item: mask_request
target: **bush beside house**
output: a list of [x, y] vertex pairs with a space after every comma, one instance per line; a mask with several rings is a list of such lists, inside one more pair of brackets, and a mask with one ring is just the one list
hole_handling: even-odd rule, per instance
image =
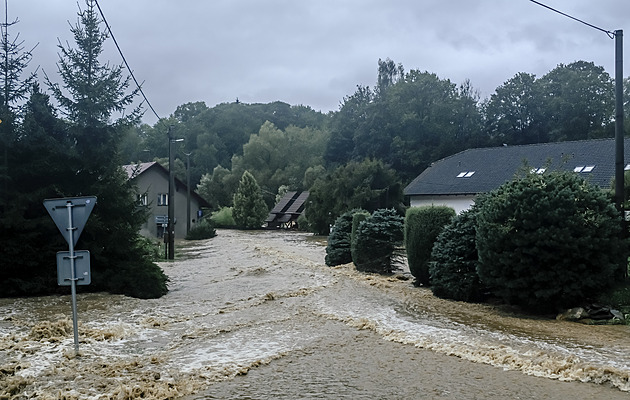
[[490, 288], [494, 294], [509, 303], [533, 310], [547, 312], [574, 306], [594, 298], [600, 293], [613, 285], [616, 280], [624, 276], [625, 262], [619, 255], [626, 254], [626, 242], [620, 238], [621, 222], [619, 214], [606, 195], [602, 191], [574, 173], [568, 172], [550, 172], [543, 175], [528, 173], [509, 182], [492, 192], [485, 198], [477, 216], [477, 232], [476, 239], [479, 256], [478, 272], [482, 282]]
[[446, 225], [450, 223], [456, 212], [452, 208], [444, 206], [424, 206], [409, 208], [406, 213], [404, 228], [404, 240], [410, 272], [416, 279], [416, 284], [429, 285], [430, 281], [429, 268], [429, 263], [433, 246], [438, 236]]

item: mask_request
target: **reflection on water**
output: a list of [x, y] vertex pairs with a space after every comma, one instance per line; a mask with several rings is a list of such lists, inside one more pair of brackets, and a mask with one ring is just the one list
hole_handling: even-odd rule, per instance
[[[617, 387], [617, 393], [630, 390], [630, 331], [627, 326], [586, 326], [565, 322], [507, 315], [491, 306], [447, 301], [434, 298], [427, 289], [413, 287], [410, 280], [357, 273], [349, 265], [330, 268], [323, 265], [325, 242], [310, 235], [291, 232], [241, 232], [220, 229], [219, 236], [210, 240], [185, 243], [182, 257], [175, 262], [161, 264], [171, 281], [169, 294], [160, 299], [142, 300], [107, 294], [83, 294], [78, 297], [79, 330], [81, 355], [74, 357], [69, 296], [16, 299], [0, 299], [0, 398], [174, 398], [199, 391], [248, 372], [251, 368], [267, 364], [317, 347], [334, 332], [342, 333], [337, 324], [355, 329], [371, 331], [388, 340], [532, 375], [568, 381], [603, 383]], [[298, 385], [288, 381], [282, 391], [296, 397], [306, 397]], [[335, 353], [340, 362], [354, 362], [350, 351], [341, 348]], [[342, 391], [349, 396], [359, 393], [346, 385]]]

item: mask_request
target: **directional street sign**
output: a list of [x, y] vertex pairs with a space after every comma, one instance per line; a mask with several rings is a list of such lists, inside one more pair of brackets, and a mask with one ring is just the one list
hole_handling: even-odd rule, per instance
[[[47, 210], [64, 238], [70, 244], [71, 235], [73, 239], [73, 245], [76, 245], [78, 239], [81, 234], [86, 222], [94, 207], [97, 199], [95, 196], [84, 197], [62, 198], [44, 200], [44, 206]], [[70, 208], [71, 215], [70, 217], [75, 227], [69, 226], [69, 213], [68, 208]]]
[[[90, 264], [90, 253], [86, 250], [78, 250], [74, 252], [75, 282], [76, 280], [76, 285], [88, 285], [91, 283]], [[71, 286], [73, 278], [70, 253], [66, 251], [57, 252], [57, 268], [58, 286]]]

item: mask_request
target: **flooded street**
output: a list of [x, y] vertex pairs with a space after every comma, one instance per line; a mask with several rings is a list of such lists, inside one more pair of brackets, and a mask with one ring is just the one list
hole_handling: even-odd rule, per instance
[[324, 265], [325, 243], [309, 234], [291, 232], [218, 230], [218, 236], [209, 240], [184, 243], [175, 262], [160, 263], [171, 280], [169, 294], [157, 300], [142, 300], [107, 294], [79, 294], [78, 301], [80, 356], [74, 356], [70, 296], [0, 299], [0, 399], [170, 399], [301, 399], [305, 398], [392, 399], [630, 399], [630, 326], [594, 326], [514, 315], [492, 306], [447, 301], [434, 298], [428, 289], [413, 287], [411, 280], [358, 273], [349, 265], [331, 268]]

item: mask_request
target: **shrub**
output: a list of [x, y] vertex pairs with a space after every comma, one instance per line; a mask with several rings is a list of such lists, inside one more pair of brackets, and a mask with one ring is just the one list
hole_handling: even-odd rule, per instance
[[389, 273], [393, 272], [393, 258], [396, 247], [402, 244], [403, 234], [403, 218], [397, 214], [395, 210], [391, 209], [381, 209], [374, 212], [371, 218], [366, 219], [359, 224], [355, 234], [356, 249], [354, 262], [358, 270], [366, 272]]
[[236, 224], [232, 215], [232, 207], [222, 207], [217, 211], [213, 212], [210, 218], [213, 224], [217, 227], [223, 228], [234, 227]]
[[431, 253], [436, 239], [443, 229], [452, 219], [455, 215], [455, 211], [451, 208], [444, 206], [425, 206], [421, 207], [412, 207], [407, 210], [405, 218], [404, 231], [404, 240], [410, 272], [416, 279], [416, 284], [429, 285], [430, 281], [429, 268], [429, 262], [431, 257]]
[[351, 248], [352, 216], [356, 209], [343, 214], [337, 218], [328, 239], [325, 261], [326, 265], [333, 266], [344, 264], [352, 262]]
[[484, 292], [477, 273], [478, 256], [476, 246], [476, 221], [474, 209], [464, 212], [457, 216], [445, 227], [438, 237], [433, 248], [429, 268], [429, 272], [431, 283], [431, 288], [435, 296], [461, 301], [474, 302], [482, 300]]
[[353, 261], [361, 257], [357, 253], [357, 244], [356, 240], [357, 236], [356, 234], [359, 224], [372, 216], [368, 211], [359, 211], [353, 214], [352, 222], [351, 239], [351, 256]]
[[201, 221], [191, 228], [185, 238], [187, 240], [199, 240], [212, 238], [217, 235], [216, 230], [214, 224], [211, 219], [202, 219]]
[[569, 172], [552, 172], [542, 175], [527, 173], [505, 184], [487, 196], [479, 208], [477, 232], [477, 245], [479, 256], [478, 272], [482, 281], [492, 289], [493, 293], [508, 302], [534, 311], [555, 312], [559, 309], [576, 305], [590, 299], [613, 284], [616, 278], [623, 275], [620, 258], [626, 251], [625, 241], [620, 238], [621, 223], [619, 213], [600, 189], [590, 184], [576, 174]]

